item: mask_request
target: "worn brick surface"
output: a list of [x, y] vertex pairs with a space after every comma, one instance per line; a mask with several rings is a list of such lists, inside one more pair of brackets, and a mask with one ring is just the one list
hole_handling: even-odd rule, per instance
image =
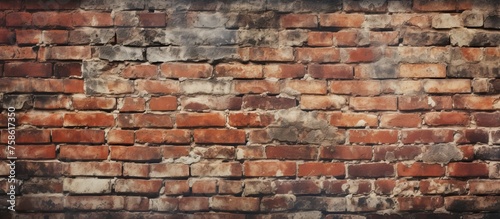
[[[10, 211], [8, 201], [0, 205], [0, 218], [321, 218], [327, 219], [350, 218], [499, 218], [500, 120], [500, 16], [496, 0], [340, 0], [336, 1], [302, 0], [213, 0], [122, 0], [28, 1], [0, 1], [0, 177], [0, 199], [7, 200], [11, 189], [16, 193], [16, 212]], [[7, 181], [12, 172], [6, 156], [16, 156], [16, 183]], [[15, 140], [15, 155], [8, 152]]]

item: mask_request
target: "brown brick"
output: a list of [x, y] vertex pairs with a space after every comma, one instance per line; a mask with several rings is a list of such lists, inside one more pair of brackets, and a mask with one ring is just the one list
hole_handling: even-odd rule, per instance
[[317, 27], [318, 23], [317, 18], [317, 16], [312, 14], [287, 14], [280, 17], [280, 23], [281, 27], [288, 28], [312, 28]]
[[305, 162], [307, 163], [299, 164], [298, 167], [298, 171], [297, 175], [300, 177], [307, 176], [328, 176], [341, 177], [345, 176], [345, 167], [343, 163], [329, 163], [309, 162]]
[[176, 115], [175, 122], [176, 120], [177, 127], [224, 127], [226, 122], [226, 119], [223, 113], [181, 113]]
[[162, 186], [162, 180], [155, 180], [149, 179], [145, 180], [139, 179], [117, 179], [114, 185], [114, 190], [118, 193], [131, 193], [143, 195], [150, 195], [154, 196], [158, 194], [159, 194], [160, 189]]
[[313, 146], [303, 146], [295, 145], [297, 146], [287, 145], [283, 145], [279, 146], [267, 146], [265, 150], [266, 152], [266, 157], [270, 159], [274, 159], [297, 160], [314, 160], [316, 159], [318, 155], [318, 151], [317, 147]]
[[397, 170], [398, 176], [405, 177], [437, 177], [444, 176], [445, 172], [445, 168], [443, 167], [439, 164], [430, 164], [420, 163], [416, 162], [408, 166], [408, 165], [402, 163], [398, 163], [397, 166]]
[[295, 176], [296, 172], [296, 163], [289, 161], [246, 161], [244, 164], [244, 172], [245, 176], [251, 177], [268, 176]]
[[361, 27], [361, 26], [365, 19], [363, 14], [342, 14], [333, 13], [329, 14], [324, 14], [320, 15], [320, 26], [325, 27], [348, 27], [357, 28]]
[[320, 158], [323, 159], [349, 160], [371, 160], [372, 156], [372, 148], [367, 146], [351, 146], [337, 145], [335, 146], [321, 146], [320, 149]]
[[166, 24], [166, 14], [164, 13], [140, 13], [138, 14], [139, 18], [139, 25], [145, 27], [164, 27]]
[[156, 161], [161, 160], [162, 156], [160, 152], [161, 151], [159, 147], [139, 146], [110, 146], [111, 160], [132, 161]]
[[271, 96], [263, 96], [249, 95], [243, 97], [243, 103], [242, 107], [244, 108], [251, 109], [263, 109], [267, 110], [280, 109], [284, 109], [291, 108], [296, 106], [296, 100], [294, 99], [281, 97]]
[[[211, 209], [217, 210], [228, 211], [251, 212], [255, 212], [259, 210], [260, 206], [260, 200], [259, 198], [251, 197], [243, 197], [221, 196], [213, 196], [212, 199], [211, 206], [210, 204]], [[244, 205], [240, 204], [242, 203], [246, 203]]]
[[206, 78], [211, 76], [213, 70], [212, 66], [208, 64], [182, 63], [165, 63], [160, 65], [160, 69], [161, 75], [170, 78]]
[[397, 198], [397, 200], [399, 204], [399, 209], [402, 211], [430, 211], [435, 210], [442, 207], [443, 205], [443, 198], [438, 196], [422, 196], [420, 197], [401, 197]]
[[351, 79], [354, 77], [353, 72], [353, 67], [349, 65], [339, 64], [323, 64], [321, 65], [317, 64], [313, 64], [308, 66], [308, 72], [313, 78], [324, 79]]
[[348, 174], [349, 178], [364, 177], [373, 178], [394, 176], [395, 174], [394, 167], [392, 164], [378, 163], [372, 163], [368, 164], [353, 164], [348, 166]]
[[302, 78], [305, 74], [305, 69], [304, 65], [298, 64], [267, 64], [269, 65], [264, 65], [263, 70], [264, 77], [269, 78]]

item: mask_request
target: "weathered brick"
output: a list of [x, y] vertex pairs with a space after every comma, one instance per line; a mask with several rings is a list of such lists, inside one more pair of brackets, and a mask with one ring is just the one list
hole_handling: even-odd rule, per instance
[[64, 206], [66, 209], [77, 210], [120, 210], [124, 208], [124, 197], [120, 196], [69, 196], [65, 197]]
[[341, 64], [337, 65], [331, 64], [325, 64], [321, 65], [313, 64], [308, 66], [308, 72], [313, 78], [326, 79], [352, 79], [354, 76], [353, 67], [349, 65], [345, 65]]
[[244, 197], [222, 196], [214, 196], [212, 197], [212, 201], [210, 204], [211, 209], [226, 211], [232, 211], [251, 212], [255, 212], [259, 210], [260, 208], [260, 200], [259, 198], [251, 197]]
[[104, 143], [104, 134], [105, 134], [103, 130], [88, 130], [80, 129], [82, 130], [74, 129], [54, 129], [56, 130], [52, 130], [52, 141], [58, 143], [89, 143], [93, 144], [100, 143]]
[[373, 110], [377, 111], [384, 110], [396, 110], [397, 108], [397, 98], [394, 96], [381, 96], [377, 97], [354, 97], [350, 98], [350, 107], [357, 111]]
[[48, 208], [52, 211], [59, 211], [64, 209], [65, 202], [64, 200], [64, 196], [60, 195], [56, 195], [51, 195], [40, 196], [32, 195], [24, 195], [18, 198], [17, 202], [16, 210], [21, 211], [47, 211]]
[[235, 80], [234, 82], [233, 80], [234, 86], [234, 91], [238, 93], [248, 94], [251, 93], [267, 93], [276, 94], [280, 92], [280, 83], [275, 81], [267, 80]]
[[208, 64], [182, 63], [165, 63], [160, 65], [160, 69], [161, 75], [170, 78], [206, 78], [211, 76], [213, 70], [212, 66]]
[[259, 47], [251, 47], [250, 50], [249, 56], [250, 60], [255, 61], [276, 61], [280, 62], [287, 61], [293, 61], [294, 59], [293, 48], [287, 47], [289, 48], [279, 48]]
[[114, 26], [113, 25], [113, 21], [111, 13], [101, 12], [79, 11], [81, 12], [74, 13], [70, 16], [72, 16], [72, 25], [76, 27], [83, 26], [104, 27]]
[[434, 126], [458, 125], [466, 126], [468, 124], [469, 120], [469, 115], [465, 113], [457, 112], [431, 112], [425, 114], [424, 121], [427, 125]]
[[146, 180], [138, 179], [117, 179], [114, 185], [114, 190], [118, 193], [132, 193], [144, 195], [149, 195], [154, 196], [159, 193], [160, 189], [162, 185], [162, 180], [154, 180], [150, 179]]
[[67, 164], [64, 168], [64, 174], [68, 176], [122, 176], [122, 164], [117, 162], [72, 162]]
[[399, 77], [406, 77], [423, 78], [427, 77], [432, 78], [442, 78], [446, 77], [446, 66], [442, 64], [401, 64], [400, 66]]
[[331, 82], [329, 87], [331, 92], [337, 94], [345, 94], [367, 96], [377, 95], [381, 93], [381, 83], [378, 81], [373, 81], [369, 80], [371, 81], [333, 81]]
[[399, 204], [399, 209], [402, 211], [426, 211], [430, 210], [430, 211], [434, 210], [443, 206], [443, 198], [438, 196], [423, 196], [419, 197], [403, 197], [397, 198], [397, 200]]
[[247, 161], [243, 164], [244, 168], [244, 172], [245, 176], [251, 177], [268, 176], [274, 176], [278, 177], [283, 176], [296, 176], [296, 163], [289, 161]]
[[137, 90], [146, 92], [152, 94], [174, 94], [179, 92], [180, 90], [180, 86], [178, 81], [170, 80], [136, 80], [136, 88]]
[[419, 127], [421, 123], [421, 119], [419, 114], [414, 113], [410, 114], [411, 113], [405, 114], [392, 113], [388, 113], [386, 114], [382, 114], [380, 118], [380, 127], [390, 128], [399, 127]]
[[135, 60], [144, 60], [143, 54], [144, 50], [145, 49], [139, 48], [128, 47], [120, 46], [104, 46], [99, 48], [99, 57], [102, 59], [113, 61]]
[[101, 113], [67, 113], [64, 115], [64, 119], [63, 126], [68, 127], [81, 127], [85, 126], [90, 127], [107, 127], [114, 126], [115, 123], [113, 115], [109, 114]]
[[479, 211], [495, 211], [498, 209], [499, 201], [496, 197], [492, 196], [451, 196], [444, 198], [444, 205], [446, 210], [453, 212], [458, 212]]
[[312, 28], [317, 27], [318, 23], [317, 18], [317, 16], [312, 14], [287, 14], [280, 17], [280, 26], [286, 28]]
[[320, 26], [325, 27], [343, 27], [360, 28], [365, 19], [363, 14], [343, 14], [333, 13], [331, 14], [321, 14], [319, 18], [319, 20]]
[[403, 130], [402, 133], [402, 137], [401, 141], [406, 144], [421, 143], [432, 143], [430, 142], [437, 143], [452, 142], [453, 140], [453, 134], [454, 134], [453, 130], [439, 129], [427, 129], [423, 130]]
[[395, 174], [394, 166], [390, 164], [380, 163], [373, 163], [369, 164], [357, 164], [349, 165], [347, 169], [348, 175], [350, 178], [361, 177], [366, 177], [370, 178], [379, 177], [383, 177], [394, 176]]
[[418, 162], [412, 164], [408, 166], [408, 165], [402, 163], [398, 163], [396, 167], [398, 176], [405, 177], [437, 177], [444, 176], [445, 172], [445, 168], [443, 167], [439, 164], [432, 164], [418, 163]]
[[301, 96], [300, 104], [300, 108], [303, 109], [324, 109], [322, 110], [331, 109], [338, 109], [342, 108], [345, 104], [346, 103], [346, 99], [344, 97], [335, 95], [328, 95], [324, 96], [316, 95], [305, 95]]
[[111, 179], [85, 178], [65, 178], [64, 180], [63, 189], [71, 194], [106, 194], [111, 192]]
[[453, 107], [457, 109], [464, 109], [483, 110], [492, 110], [498, 108], [496, 103], [497, 97], [493, 96], [479, 96], [467, 95], [463, 94], [465, 95], [457, 95], [453, 96]]
[[165, 183], [165, 194], [168, 195], [182, 194], [189, 193], [190, 188], [187, 180], [166, 180]]
[[293, 95], [298, 93], [303, 94], [326, 94], [327, 92], [327, 83], [326, 81], [316, 80], [288, 80], [290, 81], [285, 81], [282, 91]]
[[284, 109], [291, 108], [296, 106], [296, 100], [294, 99], [282, 97], [272, 96], [265, 96], [247, 95], [249, 96], [244, 96], [243, 99], [242, 107], [248, 109], [264, 109], [268, 110], [279, 109]]
[[201, 163], [192, 164], [191, 167], [191, 175], [196, 176], [207, 176], [228, 177], [238, 177], [242, 175], [242, 169], [241, 164], [237, 162], [213, 163], [203, 162], [199, 162]]
[[339, 62], [340, 60], [340, 50], [335, 48], [298, 48], [296, 51], [296, 55], [295, 60], [299, 62], [306, 63], [312, 62], [317, 63], [332, 63]]

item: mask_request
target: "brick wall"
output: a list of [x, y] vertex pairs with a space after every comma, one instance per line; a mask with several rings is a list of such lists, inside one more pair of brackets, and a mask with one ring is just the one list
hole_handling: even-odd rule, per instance
[[[497, 1], [427, 0], [401, 1], [371, 0], [362, 1], [270, 0], [243, 1], [161, 0], [133, 0], [27, 1], [0, 1], [0, 103], [3, 107], [0, 117], [0, 200], [1, 218], [97, 218], [387, 218], [475, 218], [500, 218], [500, 7]], [[8, 183], [8, 107], [16, 108], [16, 184]], [[16, 213], [7, 210], [10, 186], [16, 186]]]

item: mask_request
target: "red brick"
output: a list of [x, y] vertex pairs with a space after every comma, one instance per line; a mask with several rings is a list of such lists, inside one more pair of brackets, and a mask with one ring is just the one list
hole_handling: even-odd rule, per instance
[[394, 166], [392, 164], [378, 163], [371, 163], [369, 164], [353, 164], [348, 166], [348, 174], [349, 178], [364, 177], [373, 178], [394, 176], [395, 172], [394, 170]]
[[453, 142], [453, 138], [454, 134], [453, 130], [439, 129], [428, 129], [424, 130], [403, 130], [402, 133], [402, 143], [406, 144], [423, 143], [436, 143]]
[[110, 150], [111, 154], [110, 158], [113, 160], [128, 161], [156, 161], [161, 160], [162, 155], [159, 147], [145, 146], [110, 146]]
[[173, 121], [170, 114], [152, 114], [146, 113], [148, 114], [119, 114], [117, 118], [117, 126], [125, 128], [141, 127], [154, 128], [169, 128], [173, 127]]
[[322, 80], [287, 80], [284, 85], [283, 88], [283, 92], [286, 92], [294, 94], [298, 92], [298, 93], [303, 94], [326, 94], [327, 92], [327, 82]]
[[234, 83], [234, 89], [236, 92], [245, 94], [252, 93], [258, 93], [256, 94], [265, 93], [278, 94], [280, 91], [280, 83], [278, 82], [267, 80], [236, 80], [232, 82]]
[[271, 96], [267, 96], [247, 95], [249, 96], [244, 96], [243, 99], [242, 107], [248, 109], [263, 109], [267, 110], [292, 108], [292, 107], [296, 106], [296, 100], [294, 99], [287, 98], [283, 97]]
[[204, 179], [200, 180], [197, 180], [192, 183], [192, 192], [196, 194], [212, 194], [216, 193], [217, 185], [217, 180], [213, 179]]
[[73, 16], [71, 13], [63, 12], [37, 12], [33, 14], [33, 25], [44, 28], [49, 27], [71, 28], [73, 26], [72, 24]]
[[249, 52], [249, 56], [251, 61], [276, 61], [280, 62], [287, 61], [293, 61], [294, 57], [293, 50], [293, 48], [284, 48], [286, 47], [281, 48], [259, 47], [251, 47]]
[[189, 167], [190, 166], [186, 164], [170, 163], [162, 163], [160, 164], [152, 164], [151, 167], [149, 174], [150, 177], [186, 177], [190, 175]]
[[68, 146], [66, 145], [62, 145], [59, 149], [59, 159], [68, 160], [106, 160], [108, 156], [108, 147], [106, 146], [76, 146], [72, 145]]
[[307, 44], [310, 46], [332, 46], [333, 44], [333, 34], [335, 33], [329, 32], [321, 32], [311, 31], [309, 32], [308, 33], [308, 37]]
[[360, 14], [342, 14], [332, 13], [330, 14], [321, 14], [320, 17], [320, 26], [325, 27], [348, 27], [357, 28], [361, 27], [361, 26], [364, 21], [364, 15]]
[[378, 126], [378, 119], [376, 114], [372, 114], [352, 113], [345, 113], [335, 112], [330, 115], [330, 124], [337, 127], [364, 127], [368, 126], [370, 127], [374, 127]]
[[336, 145], [334, 146], [321, 146], [320, 149], [320, 158], [323, 159], [348, 160], [371, 160], [372, 158], [372, 148], [367, 146], [352, 146]]
[[462, 143], [488, 143], [489, 141], [489, 135], [487, 131], [486, 130], [478, 129], [467, 129], [459, 132], [460, 134], [460, 138], [455, 142]]
[[297, 48], [296, 51], [296, 55], [295, 60], [298, 62], [307, 63], [311, 62], [316, 63], [326, 63], [339, 62], [340, 60], [340, 50], [336, 48]]
[[160, 71], [162, 76], [169, 78], [207, 78], [211, 76], [213, 70], [212, 66], [208, 64], [182, 63], [165, 63], [160, 65]]
[[471, 9], [471, 1], [462, 1], [448, 0], [430, 1], [420, 0], [416, 0], [413, 4], [413, 9], [417, 11], [422, 11], [426, 12], [431, 11], [449, 11], [464, 10]]
[[145, 197], [127, 196], [129, 197], [125, 197], [125, 204], [124, 209], [128, 211], [145, 211], [149, 210], [149, 199]]
[[[15, 36], [15, 32], [11, 30], [7, 29], [0, 28], [0, 44], [15, 44], [16, 39]], [[0, 25], [1, 23], [1, 12], [0, 14]]]
[[164, 193], [167, 195], [177, 195], [186, 194], [190, 192], [190, 189], [189, 184], [187, 180], [165, 180], [165, 188]]
[[275, 180], [276, 191], [274, 191], [278, 194], [294, 194], [298, 195], [305, 194], [319, 194], [321, 191], [321, 181], [309, 180], [277, 180], [276, 182]]
[[273, 122], [274, 120], [274, 116], [270, 114], [265, 114], [249, 112], [237, 112], [235, 113], [230, 113], [229, 116], [229, 125], [235, 127], [263, 127], [267, 126]]
[[403, 177], [437, 177], [444, 176], [445, 172], [445, 168], [443, 167], [439, 164], [430, 164], [420, 163], [416, 162], [408, 166], [408, 165], [402, 163], [398, 163], [397, 166], [397, 170], [398, 176]]
[[200, 163], [191, 164], [191, 175], [194, 176], [203, 176], [226, 177], [240, 177], [242, 174], [242, 168], [240, 163], [238, 162], [226, 162], [222, 163], [214, 162], [213, 163], [209, 162], [198, 162]]
[[265, 78], [302, 78], [305, 74], [305, 69], [304, 65], [298, 64], [267, 64], [269, 65], [264, 65], [263, 69], [263, 73]]
[[349, 65], [337, 64], [325, 64], [321, 65], [315, 64], [311, 64], [313, 65], [309, 65], [308, 70], [309, 75], [314, 78], [323, 79], [351, 79], [354, 77], [353, 72], [353, 67]]
[[455, 112], [431, 112], [425, 114], [424, 121], [427, 125], [434, 126], [460, 125], [465, 126], [469, 123], [469, 116], [467, 113]]
[[301, 177], [308, 176], [325, 176], [340, 177], [344, 177], [345, 175], [345, 167], [343, 163], [329, 163], [311, 162], [307, 162], [302, 164], [298, 164], [298, 169], [297, 176]]
[[121, 107], [119, 107], [119, 109], [120, 112], [144, 112], [145, 110], [145, 106], [146, 100], [143, 98], [126, 97], [122, 99]]
[[341, 31], [333, 33], [333, 45], [336, 46], [358, 46], [361, 37], [357, 30], [341, 30]]
[[477, 126], [488, 127], [500, 127], [500, 113], [498, 112], [494, 113], [475, 113], [473, 114], [474, 120]]
[[442, 179], [444, 180], [438, 179], [433, 179], [429, 180], [424, 180], [420, 181], [419, 187], [421, 192], [424, 194], [465, 194], [466, 192], [467, 182], [465, 181], [452, 180]]
[[191, 149], [189, 146], [173, 146], [175, 147], [169, 146], [165, 146], [167, 147], [162, 147], [163, 153], [163, 157], [167, 159], [172, 158], [180, 158], [185, 156], [189, 156]]
[[181, 197], [179, 201], [179, 210], [184, 211], [208, 211], [209, 209], [209, 197]]
[[109, 163], [111, 162], [71, 162], [66, 165], [64, 170], [64, 174], [68, 176], [122, 176], [122, 164], [117, 162]]
[[54, 129], [56, 130], [52, 130], [52, 141], [58, 143], [104, 143], [104, 131], [102, 130], [94, 130], [84, 129], [80, 130], [76, 129]]
[[305, 95], [301, 96], [300, 104], [300, 108], [303, 109], [324, 109], [322, 110], [331, 109], [339, 109], [343, 107], [345, 105], [346, 101], [343, 96], [331, 95], [322, 96], [318, 95]]
[[368, 96], [377, 95], [381, 93], [381, 85], [379, 81], [334, 81], [330, 82], [330, 89], [331, 93], [338, 94], [346, 94], [358, 96], [358, 95], [363, 96]]
[[77, 96], [73, 96], [72, 100], [73, 106], [75, 109], [80, 110], [110, 110], [115, 109], [116, 105], [116, 98], [98, 97]]
[[78, 27], [83, 26], [102, 27], [106, 27], [113, 26], [113, 20], [110, 12], [99, 12], [83, 11], [79, 11], [77, 12], [72, 14], [72, 22], [73, 26]]
[[[260, 203], [260, 198], [252, 197], [243, 197], [223, 196], [213, 196], [212, 199], [211, 206], [210, 204], [211, 209], [216, 210], [227, 211], [250, 212], [254, 212], [259, 211]], [[244, 205], [240, 204], [242, 203], [246, 203]]]
[[16, 145], [15, 148], [16, 157], [19, 159], [34, 160], [55, 159], [56, 157], [56, 149], [55, 145]]
[[389, 113], [387, 114], [382, 114], [380, 118], [380, 127], [388, 128], [403, 127], [420, 127], [421, 121], [420, 115], [416, 113], [409, 113], [405, 114], [395, 113]]
[[31, 26], [32, 22], [32, 14], [27, 12], [10, 12], [12, 13], [7, 13], [5, 18], [6, 22], [6, 26], [27, 26]]
[[266, 157], [270, 159], [276, 159], [297, 160], [315, 160], [318, 155], [318, 151], [317, 147], [313, 146], [299, 146], [284, 145], [280, 146], [267, 146], [265, 152], [266, 150]]
[[0, 46], [0, 50], [5, 52], [0, 53], [0, 60], [16, 60], [35, 59], [36, 57], [36, 53], [31, 47], [27, 47], [7, 46]]
[[453, 93], [451, 94], [460, 93], [470, 93], [471, 91], [471, 80], [467, 79], [427, 79], [429, 80], [424, 80], [424, 88], [425, 92], [430, 93]]
[[15, 62], [11, 63], [6, 63], [4, 66], [4, 76], [9, 77], [44, 77], [44, 78], [53, 76], [52, 75], [52, 64], [50, 63], [43, 63], [23, 62]]
[[397, 200], [399, 204], [399, 209], [402, 211], [432, 211], [437, 209], [443, 207], [443, 198], [439, 196], [420, 196], [418, 197], [398, 197]]
[[219, 194], [238, 194], [242, 192], [243, 184], [243, 182], [239, 180], [219, 180], [218, 183], [218, 189]]
[[61, 127], [63, 124], [63, 114], [55, 113], [49, 113], [34, 112], [30, 113], [21, 113], [17, 114], [17, 119], [18, 124], [30, 125], [42, 127]]
[[418, 78], [445, 78], [446, 76], [446, 65], [442, 64], [401, 64], [399, 70], [399, 77]]
[[488, 177], [489, 172], [488, 169], [488, 165], [485, 163], [466, 163], [458, 162], [456, 163], [449, 163], [448, 166], [448, 176], [453, 177]]
[[375, 180], [374, 185], [375, 186], [374, 190], [376, 194], [383, 194], [385, 195], [392, 194], [393, 189], [396, 187], [396, 181], [391, 179], [377, 179], [379, 180]]
[[65, 85], [63, 80], [57, 79], [34, 79], [33, 78], [32, 83], [33, 92], [45, 93], [49, 93], [64, 92], [64, 87]]
[[140, 26], [147, 27], [164, 27], [166, 24], [166, 14], [164, 13], [138, 13], [139, 18], [139, 22]]
[[369, 111], [373, 110], [377, 111], [386, 110], [396, 110], [397, 108], [397, 97], [395, 96], [381, 96], [377, 97], [354, 97], [350, 98], [350, 107], [355, 110], [358, 111], [363, 111], [367, 110]]
[[58, 46], [54, 47], [47, 47], [39, 50], [39, 58], [41, 61], [50, 60], [79, 60], [90, 59], [91, 57], [91, 50], [90, 46]]
[[[69, 31], [65, 30], [45, 30], [43, 31], [42, 32], [42, 42], [46, 44], [66, 44], [68, 43], [69, 35]], [[58, 64], [64, 65], [67, 63], [59, 63]]]
[[[43, 143], [49, 143], [50, 141], [50, 132], [49, 130], [27, 129], [21, 129], [17, 128], [16, 130], [15, 128], [15, 143], [17, 144], [34, 143], [38, 144]], [[6, 143], [10, 140], [8, 138], [10, 135], [7, 129], [3, 129], [5, 130], [1, 130], [1, 143]]]
[[112, 114], [100, 113], [66, 113], [64, 116], [64, 124], [62, 124], [66, 127], [109, 127], [114, 126], [115, 122], [114, 123], [114, 118]]
[[492, 110], [496, 108], [495, 106], [496, 100], [497, 102], [498, 97], [492, 96], [483, 96], [461, 95], [456, 95], [454, 96], [453, 97], [453, 107], [456, 109], [460, 109], [481, 110]]
[[119, 179], [115, 181], [114, 190], [119, 193], [132, 193], [146, 195], [154, 195], [159, 194], [160, 189], [162, 185], [162, 180], [154, 180], [150, 179], [146, 180], [138, 179]]
[[132, 66], [128, 66], [121, 72], [121, 76], [125, 78], [157, 78], [157, 66], [153, 65], [130, 65]]
[[386, 161], [401, 160], [412, 160], [414, 159], [421, 154], [422, 154], [422, 148], [419, 146], [404, 146], [400, 147], [396, 146], [378, 146], [374, 148], [374, 160], [377, 161], [388, 160]]
[[247, 64], [231, 63], [229, 64], [218, 64], [215, 68], [215, 76], [220, 77], [245, 78], [262, 78], [263, 76], [263, 68], [261, 65]]
[[352, 143], [378, 144], [382, 144], [395, 143], [398, 141], [398, 131], [396, 130], [349, 130], [349, 141]]
[[451, 109], [453, 103], [451, 97], [447, 96], [434, 96], [430, 97], [424, 96], [399, 96], [398, 99], [398, 106], [400, 110], [417, 110], [434, 109], [438, 110], [447, 109]]
[[250, 177], [263, 177], [268, 176], [270, 177], [275, 176], [279, 177], [280, 176], [296, 176], [296, 163], [289, 161], [247, 161], [243, 164], [244, 166], [244, 172], [245, 176]]
[[24, 45], [22, 44], [30, 45], [39, 44], [41, 41], [41, 31], [39, 30], [15, 30], [16, 36], [16, 40], [19, 45]]
[[190, 131], [186, 130], [167, 130], [147, 129], [143, 129], [136, 131], [136, 142], [141, 143], [165, 144], [183, 144], [190, 143], [191, 139], [190, 140], [191, 135]]
[[179, 82], [178, 81], [168, 80], [161, 81], [151, 80], [136, 80], [136, 89], [140, 91], [144, 91], [150, 94], [174, 94], [179, 92], [180, 90]]
[[226, 119], [224, 114], [220, 113], [181, 113], [177, 114], [175, 120], [178, 128], [179, 127], [224, 127], [226, 122]]
[[265, 157], [265, 148], [262, 146], [241, 146], [237, 147], [236, 155], [238, 160], [243, 160], [260, 159], [264, 159]]
[[159, 111], [172, 111], [177, 109], [177, 98], [174, 96], [163, 96], [159, 97], [152, 97], [149, 102], [149, 108], [150, 110]]
[[373, 62], [377, 60], [381, 57], [381, 53], [378, 49], [374, 48], [348, 48], [344, 49], [341, 49], [341, 54], [345, 54], [346, 58], [345, 60], [343, 57], [342, 61], [346, 63], [365, 62]]
[[219, 129], [197, 129], [199, 130], [194, 130], [194, 141], [197, 143], [206, 143], [227, 144], [232, 144], [245, 143], [246, 139], [245, 133], [244, 130]]
[[317, 16], [312, 14], [287, 14], [280, 17], [280, 26], [284, 28], [312, 28], [317, 27], [318, 23], [317, 18]]
[[150, 165], [149, 164], [131, 163], [123, 163], [123, 176], [132, 177], [149, 177], [150, 167]]

